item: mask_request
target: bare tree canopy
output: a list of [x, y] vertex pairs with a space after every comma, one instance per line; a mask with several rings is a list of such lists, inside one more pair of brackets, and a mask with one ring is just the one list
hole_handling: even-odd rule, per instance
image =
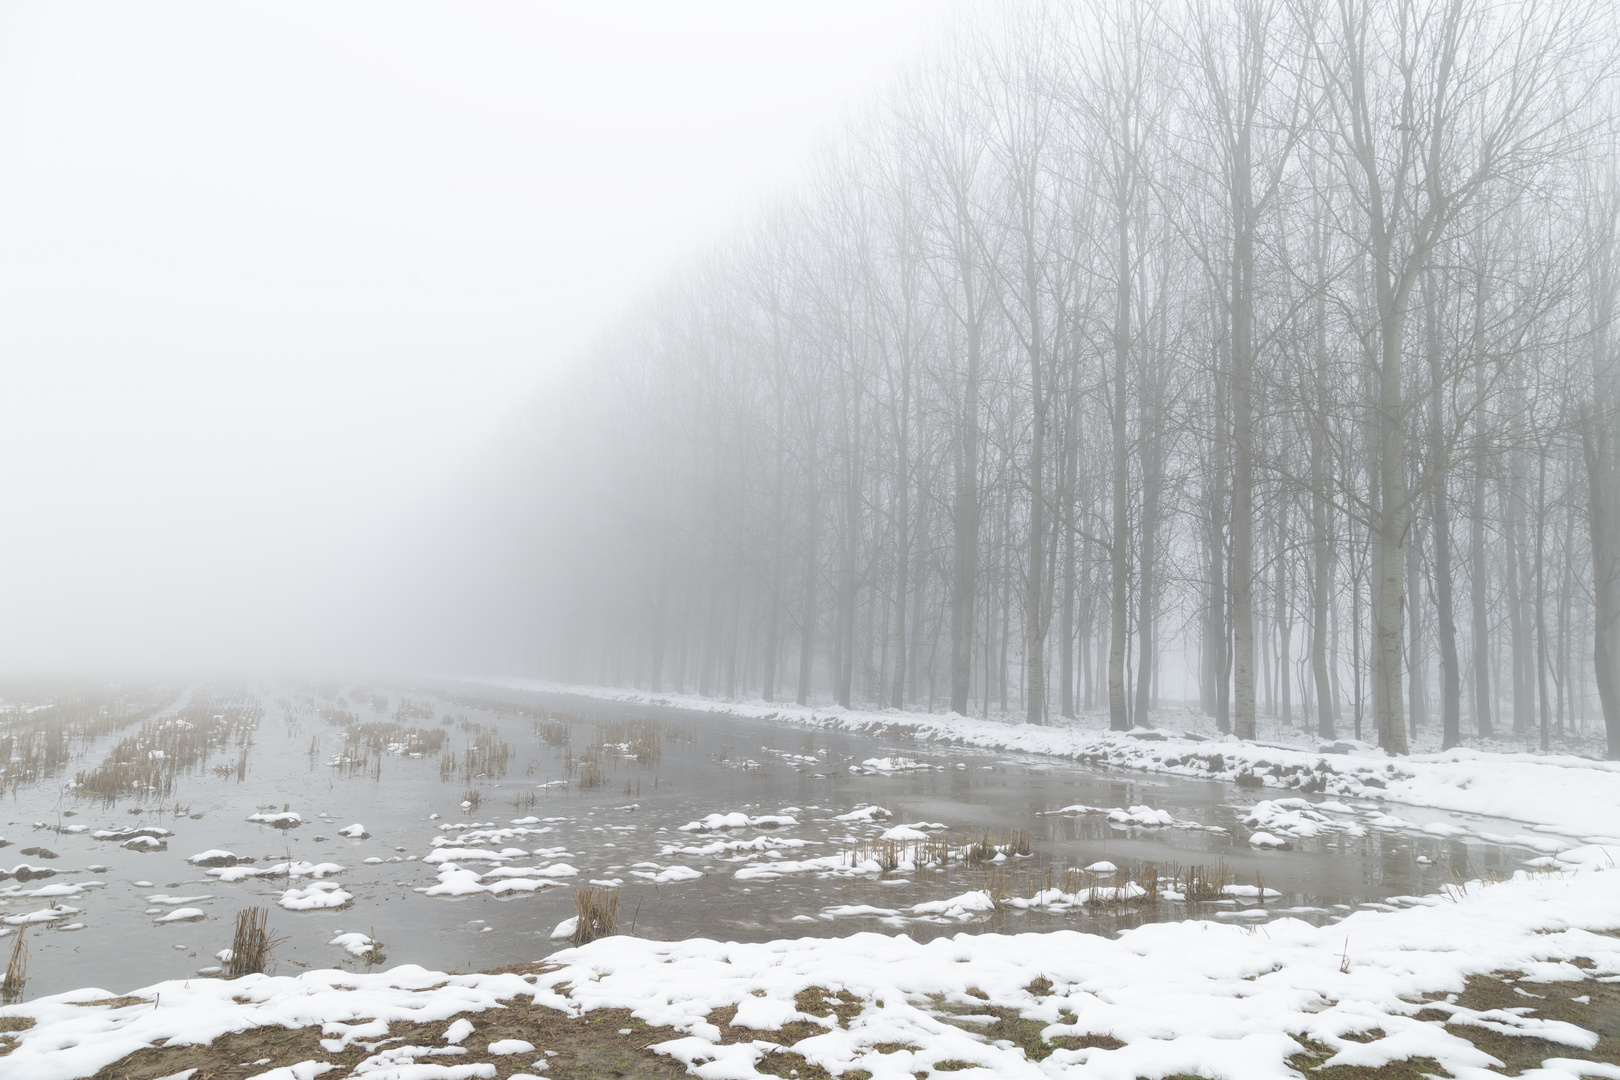
[[493, 574], [525, 617], [522, 663], [540, 675], [653, 689], [1017, 716], [1032, 725], [1103, 709], [1115, 729], [1169, 724], [1170, 708], [1196, 708], [1242, 739], [1258, 738], [1257, 717], [1402, 753], [1431, 730], [1444, 747], [1486, 737], [1593, 746], [1620, 757], [1620, 369], [1610, 328], [1619, 289], [1614, 13], [1589, 0], [1109, 0], [1094, 4], [1012, 5], [976, 19], [829, 142], [807, 181], [642, 302], [598, 347], [587, 374], [535, 424], [520, 541]]

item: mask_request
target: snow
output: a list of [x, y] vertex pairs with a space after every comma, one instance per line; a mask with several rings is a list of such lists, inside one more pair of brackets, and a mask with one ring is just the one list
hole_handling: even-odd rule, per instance
[[488, 1046], [489, 1053], [499, 1056], [507, 1056], [516, 1054], [531, 1053], [536, 1049], [532, 1043], [519, 1039], [504, 1039], [491, 1042]]
[[661, 869], [653, 870], [630, 870], [631, 876], [643, 878], [656, 884], [665, 884], [686, 881], [695, 880], [704, 876], [702, 872], [683, 865], [673, 865]]
[[290, 888], [284, 891], [277, 903], [285, 909], [296, 911], [336, 908], [342, 907], [353, 900], [353, 895], [345, 890], [338, 883], [316, 881], [305, 888]]
[[155, 838], [165, 838], [173, 835], [172, 831], [161, 827], [153, 826], [141, 826], [99, 830], [90, 833], [92, 839], [123, 841], [130, 838], [141, 836], [147, 836]]
[[929, 839], [929, 834], [920, 828], [910, 825], [897, 825], [886, 830], [880, 835], [880, 839], [888, 841], [919, 841]]
[[560, 940], [573, 937], [578, 925], [578, 919], [576, 915], [564, 920], [557, 925], [550, 934], [551, 940]]
[[194, 865], [209, 867], [221, 867], [235, 865], [240, 858], [232, 852], [222, 849], [210, 849], [188, 857], [186, 861]]
[[4, 924], [12, 926], [24, 926], [54, 922], [82, 912], [78, 909], [67, 906], [59, 906], [38, 910], [27, 914], [8, 916], [0, 919]]
[[307, 861], [295, 861], [272, 864], [264, 870], [263, 874], [276, 876], [285, 875], [292, 878], [305, 877], [321, 878], [329, 875], [343, 872], [345, 867], [332, 862], [314, 863]]
[[356, 823], [339, 830], [339, 835], [354, 839], [361, 839], [371, 836], [362, 824]]
[[560, 862], [540, 867], [512, 867], [498, 866], [484, 873], [469, 869], [452, 862], [446, 862], [439, 865], [438, 884], [416, 890], [430, 896], [464, 896], [485, 893], [496, 895], [522, 891], [535, 892], [551, 885], [562, 884], [556, 879], [577, 876], [579, 871], [571, 865]]
[[[950, 745], [1055, 756], [1100, 766], [1198, 778], [1232, 780], [1244, 774], [1283, 794], [1309, 789], [1337, 802], [1374, 799], [1528, 823], [1564, 837], [1620, 837], [1620, 762], [1594, 760], [1571, 755], [1486, 751], [1462, 748], [1392, 759], [1376, 748], [1341, 738], [1325, 753], [1316, 740], [1294, 733], [1305, 744], [1299, 747], [1246, 743], [1231, 737], [1191, 737], [1160, 727], [1149, 740], [1106, 729], [1106, 714], [1045, 726], [945, 714], [865, 710], [752, 701], [726, 701], [685, 694], [652, 694], [629, 690], [507, 678], [483, 680], [497, 686], [780, 721], [804, 726], [922, 739]], [[909, 757], [863, 761], [869, 767], [910, 762]], [[1571, 846], [1553, 841], [1546, 851]], [[1189, 724], [1204, 719], [1187, 714]]]
[[1290, 848], [1289, 842], [1266, 831], [1257, 831], [1248, 838], [1249, 845], [1261, 848], [1280, 849]]
[[54, 883], [27, 890], [19, 886], [0, 888], [0, 899], [9, 899], [18, 897], [37, 898], [47, 898], [79, 895], [92, 889], [105, 887], [105, 883], [100, 881], [87, 881], [79, 883]]
[[873, 805], [868, 806], [862, 806], [850, 812], [836, 816], [834, 820], [848, 822], [872, 822], [889, 820], [892, 816], [891, 812], [884, 807]]
[[943, 915], [950, 918], [970, 918], [977, 914], [993, 910], [995, 906], [993, 898], [986, 891], [974, 891], [944, 900], [928, 902], [916, 905], [911, 910], [914, 915], [926, 915], [930, 914]]
[[246, 820], [279, 828], [297, 827], [305, 821], [297, 812], [287, 811], [279, 813], [270, 813], [260, 812], [250, 815]]
[[379, 944], [366, 934], [358, 933], [341, 933], [329, 942], [328, 945], [342, 947], [353, 956], [364, 956], [377, 950]]
[[203, 920], [207, 914], [202, 909], [191, 907], [183, 907], [175, 910], [154, 920], [155, 924]]
[[499, 851], [449, 847], [437, 847], [431, 853], [423, 857], [422, 861], [431, 864], [437, 864], [451, 861], [462, 862], [470, 861], [503, 862], [529, 856], [528, 850], [521, 848], [506, 848]]
[[767, 815], [751, 817], [740, 812], [733, 812], [725, 814], [712, 813], [699, 820], [690, 822], [679, 827], [681, 831], [709, 831], [752, 827], [761, 828], [771, 828], [798, 825], [797, 819], [786, 815]]
[[449, 1044], [456, 1045], [461, 1043], [476, 1030], [472, 1022], [462, 1017], [453, 1022], [443, 1035], [444, 1041]]
[[311, 1080], [331, 1070], [336, 1066], [310, 1059], [292, 1065], [273, 1068], [266, 1072], [256, 1074], [248, 1080]]
[[[1420, 1007], [1447, 1014], [1450, 1022], [1543, 1039], [1561, 1049], [1529, 1075], [1542, 1080], [1620, 1073], [1566, 1057], [1597, 1042], [1591, 1030], [1510, 1010], [1472, 1010], [1447, 1001], [1470, 975], [1517, 969], [1521, 985], [1620, 976], [1620, 906], [1614, 904], [1616, 871], [1594, 862], [1576, 870], [1518, 874], [1503, 883], [1468, 882], [1436, 903], [1352, 914], [1327, 928], [1284, 917], [1256, 931], [1220, 919], [1145, 924], [1110, 937], [1075, 932], [957, 935], [925, 942], [880, 934], [744, 943], [692, 940], [665, 942], [619, 936], [556, 952], [537, 974], [449, 974], [407, 965], [386, 972], [306, 971], [296, 975], [168, 981], [121, 999], [93, 987], [0, 1007], [0, 1018], [29, 1017], [35, 1025], [16, 1031], [6, 1073], [41, 1080], [79, 1079], [159, 1041], [199, 1044], [248, 1027], [324, 1025], [324, 1048], [334, 1053], [362, 1038], [371, 1047], [394, 1021], [448, 1024], [448, 1040], [465, 1019], [519, 997], [575, 1015], [620, 1008], [667, 1035], [653, 1048], [710, 1076], [748, 1076], [782, 1025], [802, 1021], [822, 1029], [794, 1047], [833, 1076], [864, 1068], [878, 1078], [925, 1072], [950, 1059], [973, 1062], [997, 1077], [1148, 1077], [1175, 1074], [1279, 1080], [1294, 1076], [1285, 1063], [1307, 1037], [1332, 1049], [1331, 1063], [1379, 1068], [1415, 1056], [1431, 1057], [1450, 1074], [1483, 1076], [1492, 1059], [1438, 1022], [1416, 1019]], [[938, 1006], [980, 1011], [1003, 1007], [1041, 1025], [1044, 1036], [1107, 1034], [1124, 1044], [1115, 1050], [1056, 1050], [1037, 1066], [1013, 1043], [988, 1041], [945, 1020]], [[847, 1026], [799, 1012], [794, 996], [812, 985], [851, 995], [861, 1010]], [[435, 1048], [379, 1046], [356, 1075], [400, 1075]], [[735, 1024], [760, 1032], [759, 1041], [723, 1045], [712, 1012], [735, 1005]], [[990, 902], [985, 893], [946, 900], [939, 917]], [[1585, 973], [1571, 962], [1580, 957], [1595, 965]], [[482, 1063], [469, 1076], [497, 1076]]]
[[861, 764], [862, 770], [883, 774], [889, 774], [925, 770], [932, 768], [929, 764], [908, 757], [885, 757], [864, 760]]
[[207, 876], [215, 878], [224, 883], [235, 883], [252, 877], [265, 876], [270, 876], [273, 872], [270, 867], [261, 868], [252, 866], [234, 865], [211, 868], [205, 871]]
[[1224, 828], [1217, 826], [1206, 826], [1194, 821], [1177, 819], [1168, 811], [1144, 805], [1135, 805], [1128, 808], [1108, 808], [1076, 804], [1045, 812], [1049, 815], [1081, 816], [1088, 815], [1104, 815], [1113, 825], [1149, 828], [1170, 827], [1203, 831], [1224, 832]]
[[[1354, 836], [1365, 836], [1366, 828], [1355, 820], [1336, 821], [1328, 816], [1324, 808], [1338, 804], [1313, 804], [1303, 798], [1283, 798], [1258, 802], [1244, 818], [1244, 824], [1259, 831], [1278, 836], [1293, 838], [1308, 838], [1331, 832], [1341, 832]], [[1340, 813], [1353, 814], [1351, 808], [1343, 807]], [[1468, 830], [1456, 829], [1457, 834]]]

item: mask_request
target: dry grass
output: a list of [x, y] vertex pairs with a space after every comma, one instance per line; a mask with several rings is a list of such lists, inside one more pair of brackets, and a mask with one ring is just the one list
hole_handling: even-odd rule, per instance
[[264, 711], [256, 699], [230, 688], [211, 687], [171, 714], [146, 720], [135, 733], [119, 741], [95, 769], [78, 771], [74, 785], [75, 794], [96, 798], [108, 805], [125, 796], [169, 796], [178, 775], [206, 767], [209, 757], [235, 743], [243, 750], [237, 764], [229, 769], [245, 779], [247, 750]]
[[[501, 1007], [463, 1014], [476, 1028], [462, 1045], [467, 1052], [447, 1064], [489, 1064], [497, 1077], [528, 1070], [518, 1064], [538, 1058], [548, 1063], [543, 1075], [550, 1080], [600, 1080], [616, 1076], [628, 1080], [676, 1080], [689, 1074], [681, 1062], [646, 1049], [651, 1044], [680, 1036], [670, 1028], [651, 1028], [625, 1010], [593, 1010], [579, 1017], [535, 1003], [522, 995], [503, 1001]], [[207, 1044], [189, 1045], [180, 1042], [143, 1048], [97, 1072], [92, 1080], [153, 1080], [197, 1068], [191, 1080], [250, 1080], [276, 1065], [312, 1060], [333, 1066], [327, 1077], [350, 1077], [374, 1052], [365, 1040], [357, 1040], [340, 1052], [332, 1052], [320, 1044], [324, 1034], [319, 1024], [292, 1029], [272, 1025], [225, 1033]], [[387, 1025], [391, 1044], [432, 1046], [440, 1044], [449, 1019], [418, 1023], [395, 1020]], [[487, 1045], [501, 1039], [521, 1039], [537, 1044], [537, 1054], [519, 1059], [489, 1054]], [[814, 1074], [800, 1070], [800, 1080], [813, 1080]], [[1, 1055], [0, 1074], [9, 1078]], [[446, 1062], [435, 1056], [422, 1062]], [[268, 1058], [271, 1064], [253, 1064]], [[7, 1048], [0, 1040], [0, 1055]]]
[[573, 944], [579, 946], [602, 937], [611, 936], [617, 932], [619, 898], [618, 889], [607, 887], [589, 887], [576, 891], [576, 925], [573, 937]]
[[264, 972], [273, 949], [287, 938], [271, 938], [267, 923], [269, 911], [267, 907], [250, 906], [238, 913], [227, 972], [229, 978], [237, 978], [248, 974]]
[[0, 684], [0, 727], [0, 793], [59, 774], [69, 762], [95, 740], [151, 718], [173, 704], [182, 688], [175, 686], [87, 685], [31, 681]]
[[858, 840], [843, 847], [841, 853], [844, 865], [854, 867], [867, 862], [875, 862], [883, 872], [889, 872], [897, 868], [912, 847], [906, 842], [875, 839], [871, 840]]
[[1217, 860], [1213, 867], [1198, 865], [1183, 867], [1179, 863], [1173, 864], [1168, 875], [1173, 891], [1181, 894], [1186, 902], [1203, 902], [1224, 899], [1226, 887], [1233, 882], [1233, 874], [1223, 861]]
[[964, 854], [963, 862], [980, 862], [994, 860], [998, 855], [1013, 856], [1028, 856], [1032, 852], [1028, 830], [1019, 830], [1015, 832], [1003, 831], [997, 840], [992, 840], [988, 832], [982, 834], [980, 838], [969, 845]]
[[511, 754], [511, 746], [499, 738], [498, 733], [480, 730], [463, 754], [462, 773], [464, 781], [469, 782], [478, 778], [502, 778], [506, 774]]
[[13, 1002], [20, 998], [26, 983], [26, 972], [28, 951], [24, 943], [24, 926], [19, 926], [10, 954], [3, 978], [0, 982], [0, 999], [7, 1003]]
[[432, 702], [426, 701], [417, 701], [401, 697], [395, 708], [394, 718], [397, 723], [402, 723], [413, 720], [433, 720], [436, 714], [436, 710]]

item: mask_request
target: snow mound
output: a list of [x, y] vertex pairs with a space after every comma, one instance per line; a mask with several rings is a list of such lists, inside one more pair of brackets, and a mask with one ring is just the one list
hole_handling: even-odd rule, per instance
[[948, 827], [942, 823], [932, 822], [916, 822], [907, 824], [898, 824], [884, 831], [879, 838], [886, 840], [902, 841], [925, 840], [929, 838], [928, 831], [935, 831], [944, 830]]
[[0, 919], [4, 924], [12, 926], [26, 926], [54, 922], [81, 913], [80, 909], [67, 906], [58, 906], [39, 910], [27, 914], [8, 916]]
[[317, 881], [304, 888], [291, 888], [284, 891], [278, 902], [285, 909], [296, 911], [342, 908], [353, 900], [353, 895], [341, 887], [338, 883]]
[[184, 907], [175, 910], [154, 920], [154, 924], [160, 924], [178, 922], [197, 921], [206, 918], [206, 913], [202, 909], [191, 907]]
[[984, 912], [993, 911], [996, 905], [994, 900], [988, 892], [980, 890], [962, 894], [948, 899], [923, 903], [912, 907], [911, 912], [915, 915], [941, 915], [948, 918], [965, 919], [972, 918]]
[[683, 865], [675, 865], [656, 870], [630, 870], [631, 876], [643, 878], [657, 884], [663, 884], [694, 880], [704, 876], [702, 872]]
[[246, 820], [278, 828], [296, 828], [305, 822], [298, 812], [288, 811], [278, 813], [270, 812], [258, 812], [248, 816]]
[[1097, 815], [1105, 816], [1111, 824], [1119, 826], [1152, 828], [1167, 827], [1218, 832], [1225, 832], [1221, 827], [1206, 826], [1194, 821], [1177, 819], [1168, 811], [1145, 805], [1136, 805], [1126, 808], [1115, 807], [1111, 808], [1090, 806], [1085, 804], [1074, 804], [1043, 813], [1050, 815], [1080, 816]]
[[849, 822], [866, 822], [886, 821], [892, 818], [891, 812], [882, 806], [870, 805], [872, 806], [863, 806], [847, 813], [835, 816], [835, 820]]
[[548, 886], [562, 884], [558, 879], [577, 876], [579, 871], [571, 865], [559, 862], [545, 867], [499, 867], [484, 873], [451, 863], [441, 864], [437, 884], [417, 890], [428, 896], [464, 896], [485, 893], [498, 896], [518, 892], [536, 892]]
[[532, 1053], [535, 1049], [534, 1043], [519, 1039], [504, 1039], [491, 1042], [488, 1046], [488, 1052], [498, 1056]]
[[733, 812], [728, 814], [712, 813], [699, 820], [690, 822], [679, 827], [680, 831], [710, 831], [751, 827], [760, 828], [772, 828], [798, 825], [797, 819], [787, 815], [767, 815], [751, 817], [740, 812]]
[[122, 842], [135, 837], [145, 836], [160, 839], [174, 835], [171, 831], [161, 827], [153, 826], [142, 826], [100, 830], [91, 833], [91, 839]]
[[379, 944], [366, 934], [358, 933], [341, 933], [327, 943], [331, 945], [341, 947], [354, 956], [363, 956], [376, 951]]
[[1247, 827], [1276, 836], [1295, 838], [1309, 838], [1331, 832], [1341, 832], [1356, 836], [1366, 835], [1365, 827], [1354, 821], [1335, 821], [1303, 798], [1284, 798], [1259, 802], [1251, 808], [1243, 820]]
[[884, 757], [863, 760], [859, 768], [864, 771], [882, 774], [928, 770], [935, 766], [908, 757]]

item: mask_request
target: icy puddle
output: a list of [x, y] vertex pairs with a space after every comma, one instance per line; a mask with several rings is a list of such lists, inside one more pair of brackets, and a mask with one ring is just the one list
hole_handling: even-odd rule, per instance
[[165, 796], [94, 796], [95, 768], [173, 735], [177, 718], [153, 720], [149, 737], [116, 732], [89, 743], [63, 774], [13, 789], [0, 835], [0, 949], [19, 931], [29, 947], [27, 997], [83, 986], [117, 989], [220, 971], [239, 909], [269, 907], [276, 970], [403, 964], [463, 972], [539, 958], [556, 947], [582, 886], [617, 888], [620, 928], [646, 938], [754, 941], [877, 930], [921, 940], [964, 932], [1069, 929], [1100, 931], [1192, 916], [1253, 925], [1284, 914], [1324, 924], [1361, 907], [1429, 904], [1443, 883], [1572, 856], [1573, 841], [1526, 833], [1517, 825], [1374, 802], [1345, 803], [1173, 778], [1098, 772], [1053, 762], [657, 708], [445, 687], [351, 691], [265, 688], [250, 745], [223, 743], [174, 777]]

